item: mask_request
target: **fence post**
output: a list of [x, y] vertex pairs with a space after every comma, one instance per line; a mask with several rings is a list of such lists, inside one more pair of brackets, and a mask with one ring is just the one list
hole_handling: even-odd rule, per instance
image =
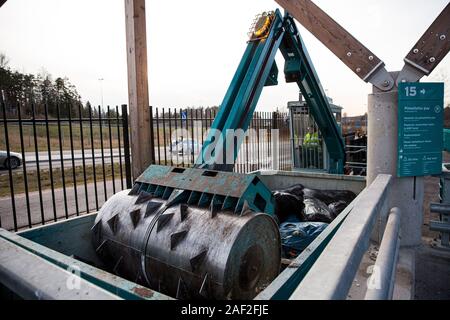
[[272, 118], [271, 139], [271, 144], [272, 166], [272, 170], [276, 170], [275, 171], [279, 170], [279, 156], [280, 152], [279, 148], [281, 147], [279, 141], [280, 143], [280, 138], [278, 124], [278, 112], [276, 112], [278, 111], [272, 112]]
[[129, 137], [128, 124], [128, 120], [127, 105], [123, 104], [122, 107], [122, 125], [123, 131], [124, 147], [125, 165], [126, 185], [126, 189], [130, 189], [132, 186], [131, 167], [130, 156], [130, 144]]
[[[155, 151], [154, 137], [153, 114], [153, 106], [150, 106], [150, 138], [152, 142], [152, 146], [153, 146], [150, 151], [151, 153], [151, 164], [156, 164]], [[159, 144], [157, 144], [158, 146], [159, 149]]]
[[277, 123], [278, 117], [278, 113], [279, 112], [275, 111], [273, 112], [272, 113], [272, 129], [278, 129], [278, 121]]
[[[18, 230], [15, 199], [14, 187], [12, 169], [10, 165], [7, 166], [9, 176], [10, 190], [12, 210], [13, 215], [14, 231]], [[6, 106], [7, 105], [2, 102], [0, 104], [2, 109], [4, 130], [5, 138], [5, 143], [7, 155], [7, 159], [9, 159], [4, 162], [6, 163], [10, 163], [10, 148], [9, 141], [8, 124], [6, 112]], [[22, 160], [25, 161], [25, 159]], [[1, 227], [1, 222], [0, 225]]]

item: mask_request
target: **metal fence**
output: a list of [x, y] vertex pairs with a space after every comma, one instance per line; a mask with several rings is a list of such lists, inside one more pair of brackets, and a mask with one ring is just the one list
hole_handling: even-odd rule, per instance
[[[3, 161], [0, 155], [0, 181], [0, 227], [15, 231], [89, 212], [97, 211], [112, 194], [132, 186], [130, 140], [127, 106], [108, 108], [59, 105], [53, 106], [50, 113], [48, 105], [6, 106], [1, 103], [0, 118], [0, 150], [4, 150]], [[216, 109], [151, 108], [152, 133], [154, 141], [154, 160], [158, 164], [188, 167], [192, 166], [216, 114]], [[234, 171], [243, 173], [263, 169], [291, 170], [291, 152], [289, 142], [289, 122], [287, 113], [273, 112], [255, 112], [249, 128], [255, 133], [246, 136], [239, 152]], [[13, 159], [14, 152], [19, 153], [18, 158], [22, 158], [21, 166], [13, 169], [14, 162], [5, 162], [4, 158]]]
[[319, 170], [327, 167], [326, 160], [327, 162], [327, 156], [324, 141], [323, 143], [322, 135], [316, 122], [309, 112], [309, 108], [306, 106], [300, 106], [295, 108], [291, 108], [291, 124], [292, 134], [291, 138], [292, 142], [292, 147], [294, 151], [294, 167], [297, 169], [308, 169]]
[[[157, 164], [187, 167], [192, 166], [205, 141], [207, 131], [211, 126], [216, 114], [216, 109], [189, 109], [167, 108], [152, 108], [153, 122], [153, 131], [155, 151], [155, 160]], [[290, 170], [292, 165], [289, 135], [289, 122], [287, 113], [279, 112], [255, 112], [251, 121], [248, 132], [241, 146], [235, 165], [234, 171], [244, 173], [264, 169]], [[273, 153], [273, 148], [277, 149], [277, 154]]]
[[[0, 227], [11, 230], [16, 230], [55, 221], [85, 212], [97, 211], [105, 200], [116, 192], [131, 186], [131, 176], [125, 176], [130, 170], [128, 128], [125, 105], [119, 113], [119, 108], [101, 110], [101, 108], [61, 105], [53, 106], [53, 112], [50, 116], [48, 105], [38, 105], [7, 107], [2, 103], [1, 108], [2, 119], [1, 124], [0, 149], [4, 150], [0, 163], [4, 168], [0, 172]], [[11, 110], [18, 116], [11, 118]], [[15, 169], [18, 158], [21, 165]]]
[[361, 135], [352, 133], [344, 136], [345, 140], [345, 145], [346, 159], [344, 171], [345, 174], [354, 175], [360, 175], [365, 176], [367, 172], [367, 135]]

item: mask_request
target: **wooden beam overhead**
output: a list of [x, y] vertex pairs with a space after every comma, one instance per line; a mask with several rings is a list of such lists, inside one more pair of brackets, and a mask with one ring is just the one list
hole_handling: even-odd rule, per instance
[[406, 62], [412, 64], [417, 68], [421, 69], [427, 75], [431, 73], [447, 54], [450, 50], [450, 3], [449, 3], [424, 33], [407, 55], [405, 59]]
[[151, 130], [149, 102], [147, 56], [146, 22], [145, 7], [145, 0], [125, 0], [126, 30], [127, 63], [128, 71], [128, 84], [131, 137], [132, 167], [133, 178], [137, 178], [148, 166], [154, 162], [153, 156], [154, 154]]
[[365, 81], [379, 68], [385, 64], [368, 49], [347, 31], [310, 0], [274, 0], [288, 12], [342, 61], [358, 76]]

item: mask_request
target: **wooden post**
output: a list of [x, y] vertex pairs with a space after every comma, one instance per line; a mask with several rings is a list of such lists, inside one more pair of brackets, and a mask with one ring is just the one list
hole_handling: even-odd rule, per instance
[[135, 180], [150, 164], [154, 163], [154, 154], [153, 141], [151, 138], [151, 130], [149, 102], [148, 83], [147, 56], [146, 26], [145, 7], [145, 0], [125, 0], [126, 30], [127, 61], [128, 77], [129, 109], [131, 136], [132, 173]]

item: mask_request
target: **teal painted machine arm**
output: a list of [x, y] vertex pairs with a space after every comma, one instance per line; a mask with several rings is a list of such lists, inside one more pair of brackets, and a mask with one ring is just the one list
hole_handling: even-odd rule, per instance
[[[282, 27], [283, 19], [278, 9], [274, 14], [270, 31], [267, 37], [263, 39], [250, 40], [221, 105], [219, 111], [212, 124], [209, 134], [205, 140], [201, 153], [197, 159], [195, 166], [199, 168], [204, 168], [212, 170], [232, 171], [242, 139], [238, 138], [232, 150], [226, 150], [227, 144], [231, 142], [227, 137], [228, 130], [247, 130], [255, 109], [256, 105], [273, 65], [275, 64], [274, 58], [283, 37], [284, 31]], [[227, 162], [224, 156], [227, 152], [231, 153], [232, 163], [225, 163]]]
[[278, 71], [275, 61], [275, 54], [279, 48], [286, 61], [284, 70], [287, 82], [297, 82], [321, 131], [330, 154], [330, 173], [341, 173], [345, 154], [343, 141], [340, 135], [338, 126], [333, 116], [327, 99], [306, 49], [301, 39], [292, 17], [288, 14], [283, 17], [278, 9], [272, 15], [270, 29], [265, 37], [250, 40], [213, 123], [194, 167], [212, 170], [229, 171], [233, 170], [240, 146], [245, 137], [243, 133], [247, 130], [264, 86], [277, 85], [277, 75]]
[[317, 124], [326, 144], [330, 157], [329, 168], [329, 172], [341, 174], [343, 171], [343, 165], [345, 157], [345, 145], [341, 135], [339, 127], [333, 114], [326, 95], [322, 87], [310, 57], [296, 26], [293, 18], [288, 14], [286, 14], [284, 24], [286, 31], [280, 47], [280, 51], [285, 59], [285, 71], [286, 82], [296, 82], [305, 99], [311, 114]]

